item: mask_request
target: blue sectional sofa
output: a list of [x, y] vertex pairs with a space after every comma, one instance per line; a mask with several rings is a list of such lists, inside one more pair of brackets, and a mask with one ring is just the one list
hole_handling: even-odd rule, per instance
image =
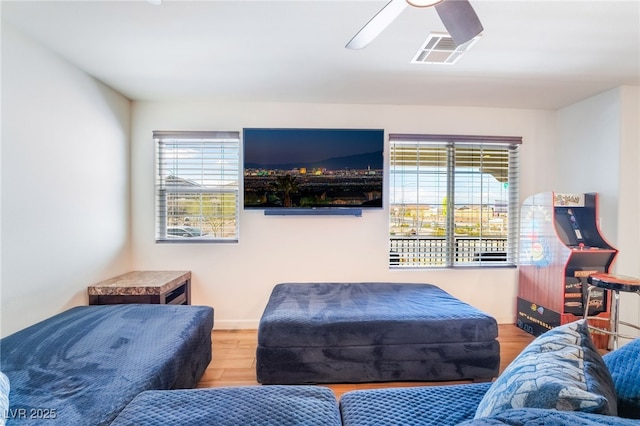
[[[7, 418], [7, 424], [39, 424], [141, 426], [179, 425], [254, 426], [395, 426], [442, 426], [455, 425], [478, 426], [553, 426], [640, 425], [640, 338], [602, 357], [593, 344], [584, 320], [558, 327], [540, 336], [527, 346], [494, 382], [352, 391], [345, 393], [338, 402], [329, 387], [307, 385], [271, 385], [223, 388], [173, 390], [194, 386], [211, 358], [210, 334], [213, 323], [213, 309], [200, 307], [163, 307], [159, 305], [122, 305], [76, 308], [0, 340], [2, 369], [6, 376], [0, 373], [0, 408]], [[6, 392], [9, 388], [7, 378], [11, 381], [7, 408]]]
[[213, 324], [213, 308], [200, 306], [140, 305], [126, 305], [81, 306], [68, 310], [0, 340], [0, 391], [9, 391], [8, 400], [0, 394], [0, 404], [5, 400], [9, 407], [1, 407], [7, 425], [19, 424], [38, 425], [108, 425], [129, 402], [141, 392], [153, 389], [194, 388], [212, 358], [211, 335]]
[[591, 340], [587, 325], [582, 320], [558, 327], [536, 338], [505, 370], [495, 382], [457, 385], [360, 390], [345, 393], [340, 401], [343, 426], [399, 425], [404, 426], [490, 425], [549, 426], [640, 425], [640, 338], [601, 357]]
[[556, 328], [534, 340], [509, 366], [495, 382], [452, 385], [360, 390], [345, 393], [338, 404], [330, 389], [322, 386], [296, 385], [275, 385], [177, 391], [147, 391], [142, 393], [124, 409], [112, 425], [119, 426], [158, 426], [169, 423], [173, 425], [214, 424], [218, 426], [252, 425], [259, 426], [293, 426], [326, 425], [359, 426], [445, 426], [452, 425], [491, 426], [500, 425], [523, 426], [553, 426], [640, 425], [640, 338], [602, 357], [592, 343], [589, 332], [583, 320]]

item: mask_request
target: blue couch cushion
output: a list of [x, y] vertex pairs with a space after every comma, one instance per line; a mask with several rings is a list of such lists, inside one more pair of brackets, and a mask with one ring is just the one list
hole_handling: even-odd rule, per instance
[[473, 418], [477, 405], [492, 384], [488, 383], [465, 384], [442, 386], [429, 386], [364, 390], [356, 390], [345, 393], [340, 400], [340, 409], [344, 426], [452, 426], [469, 419]]
[[227, 426], [342, 426], [336, 398], [330, 388], [315, 386], [275, 386], [251, 386], [220, 388], [164, 391], [147, 391], [139, 394], [121, 413], [110, 426], [163, 426], [167, 425], [176, 426], [208, 425]]
[[491, 416], [512, 408], [540, 408], [570, 411], [579, 411], [610, 415], [617, 415], [616, 396], [612, 378], [598, 351], [592, 342], [587, 324], [583, 319], [553, 329], [538, 337], [526, 347], [495, 381], [478, 406], [475, 418]]
[[623, 417], [640, 419], [640, 360], [640, 339], [636, 339], [631, 342], [610, 353], [606, 354], [603, 358], [612, 376], [618, 399], [618, 414]]
[[530, 408], [523, 409], [511, 409], [492, 416], [463, 422], [458, 426], [498, 426], [502, 425], [515, 426], [626, 426], [639, 426], [640, 422], [633, 420], [612, 416], [579, 412], [572, 412]]

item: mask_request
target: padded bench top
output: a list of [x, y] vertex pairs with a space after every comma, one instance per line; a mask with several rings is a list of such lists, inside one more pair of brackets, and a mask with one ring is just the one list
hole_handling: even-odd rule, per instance
[[385, 283], [370, 282], [366, 283], [283, 283], [275, 286], [261, 319], [258, 332], [258, 344], [265, 347], [309, 347], [410, 344], [484, 342], [494, 340], [498, 334], [497, 322], [493, 317], [452, 296], [436, 286], [428, 284]]

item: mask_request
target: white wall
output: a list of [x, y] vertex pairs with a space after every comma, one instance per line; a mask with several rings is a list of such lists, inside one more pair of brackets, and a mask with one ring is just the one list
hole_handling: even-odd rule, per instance
[[50, 316], [68, 307], [87, 303], [86, 286], [95, 282], [128, 270], [130, 266], [129, 227], [129, 148], [130, 104], [128, 100], [37, 44], [33, 43], [3, 23], [2, 31], [2, 136], [1, 287], [2, 291], [1, 310], [3, 336]]
[[216, 328], [255, 328], [273, 286], [280, 282], [364, 281], [423, 282], [433, 283], [493, 315], [501, 322], [513, 323], [517, 276], [517, 269], [472, 270], [388, 271], [388, 211], [365, 211], [362, 217], [291, 217], [265, 216], [259, 211], [242, 211], [240, 219], [240, 242], [236, 244], [199, 245], [154, 244], [154, 146], [151, 136], [154, 130], [240, 130], [244, 127], [364, 127], [383, 128], [388, 132], [415, 133], [443, 133], [522, 136], [525, 140], [521, 152], [522, 198], [549, 186], [553, 179], [553, 172], [539, 170], [537, 164], [549, 164], [548, 150], [554, 147], [555, 118], [553, 112], [497, 109], [354, 105], [285, 104], [220, 104], [205, 102], [134, 102], [132, 120], [132, 238], [133, 264], [136, 269], [190, 269], [193, 273], [193, 303], [213, 306], [216, 310]]
[[[618, 248], [620, 252], [616, 267], [617, 272], [634, 277], [640, 277], [640, 119], [640, 87], [624, 87], [620, 89], [621, 117], [621, 122], [619, 191], [620, 197], [618, 207], [619, 226], [618, 237]], [[634, 324], [640, 324], [640, 297], [627, 293], [622, 296], [621, 319]], [[626, 332], [633, 335], [640, 335], [639, 333], [627, 328]]]
[[621, 110], [618, 90], [612, 90], [558, 111], [558, 143], [556, 149], [555, 165], [558, 171], [558, 179], [554, 191], [563, 193], [598, 192], [601, 231], [606, 240], [615, 246], [618, 234], [618, 218], [620, 151], [620, 118]]
[[[640, 191], [640, 125], [638, 121], [640, 114], [640, 88], [627, 86], [605, 92], [558, 111], [558, 143], [556, 168], [559, 174], [557, 192], [598, 192], [600, 224], [602, 234], [619, 252], [610, 272], [636, 277], [640, 277]], [[640, 298], [633, 294], [625, 294], [621, 300], [621, 319], [640, 325]]]
[[[620, 197], [618, 207], [619, 226], [618, 241], [618, 247], [621, 253], [616, 266], [620, 272], [640, 278], [640, 119], [640, 87], [620, 87], [621, 119], [619, 188]], [[640, 314], [637, 322], [640, 325]], [[638, 298], [638, 304], [640, 307], [640, 298]]]

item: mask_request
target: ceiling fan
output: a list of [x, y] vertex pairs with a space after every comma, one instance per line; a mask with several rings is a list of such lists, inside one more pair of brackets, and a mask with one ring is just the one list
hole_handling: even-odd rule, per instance
[[483, 27], [471, 5], [468, 0], [392, 0], [387, 4], [347, 43], [346, 48], [353, 49], [359, 49], [363, 48], [379, 35], [408, 5], [416, 7], [425, 7], [434, 6], [447, 31], [456, 45], [460, 45], [472, 39], [483, 31]]

